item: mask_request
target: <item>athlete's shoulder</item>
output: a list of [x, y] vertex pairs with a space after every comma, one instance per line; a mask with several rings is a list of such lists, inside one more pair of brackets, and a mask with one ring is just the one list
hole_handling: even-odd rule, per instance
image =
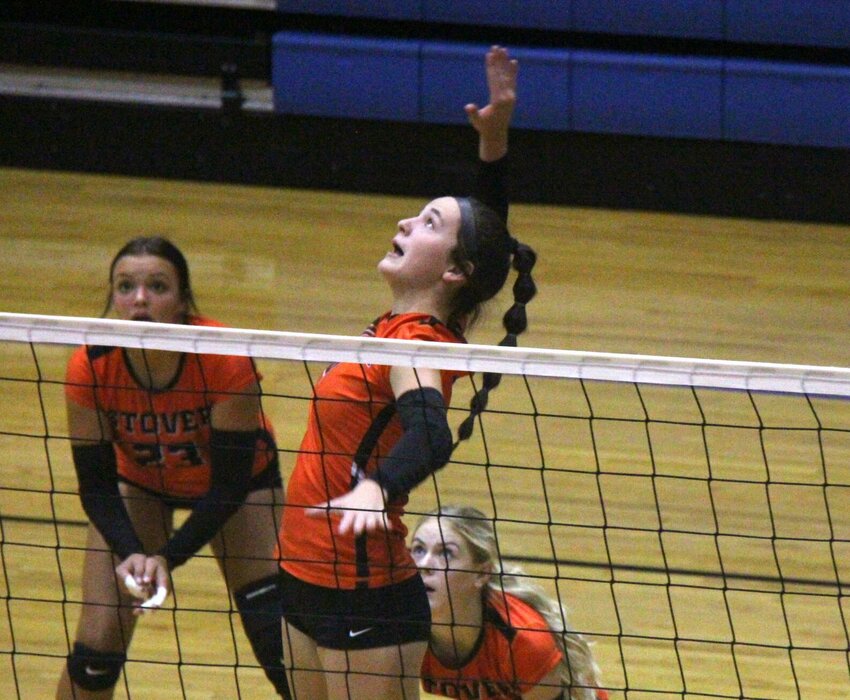
[[71, 354], [68, 361], [68, 371], [75, 370], [84, 369], [88, 370], [105, 358], [107, 358], [112, 354], [120, 351], [119, 348], [112, 346], [103, 346], [88, 345], [77, 347]]
[[101, 358], [105, 357], [120, 350], [116, 347], [112, 346], [85, 346], [84, 351], [85, 356], [88, 361], [94, 362]]
[[492, 591], [487, 599], [487, 605], [485, 611], [486, 620], [511, 641], [515, 638], [518, 632], [544, 630], [550, 630], [545, 617], [534, 607], [517, 596], [510, 593]]
[[[246, 356], [205, 353], [191, 356], [193, 359], [186, 364], [188, 381], [200, 382], [208, 392], [233, 391], [246, 387], [249, 383], [261, 381], [262, 376], [255, 365], [253, 358]], [[226, 324], [205, 316], [194, 315], [187, 318], [187, 324], [195, 326], [226, 328]]]
[[538, 682], [562, 660], [563, 654], [554, 633], [541, 613], [531, 605], [514, 595], [493, 592], [488, 598], [488, 603], [485, 609], [485, 623], [490, 630], [489, 634], [495, 635], [496, 644], [500, 638], [502, 644], [507, 643], [517, 664], [522, 666], [522, 677], [533, 683]]
[[190, 315], [187, 319], [187, 324], [197, 326], [213, 327], [224, 328], [226, 325], [216, 320], [206, 316], [198, 315]]

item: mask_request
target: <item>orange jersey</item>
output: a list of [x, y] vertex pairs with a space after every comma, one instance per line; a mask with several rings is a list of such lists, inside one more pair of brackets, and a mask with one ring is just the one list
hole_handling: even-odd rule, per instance
[[482, 635], [472, 657], [459, 668], [450, 668], [443, 665], [429, 648], [423, 661], [421, 670], [422, 686], [428, 693], [455, 698], [470, 698], [494, 700], [518, 700], [562, 662], [563, 654], [545, 620], [537, 610], [514, 595], [490, 592], [486, 602]]
[[[417, 574], [405, 541], [407, 531], [401, 520], [407, 497], [402, 497], [388, 504], [387, 511], [392, 529], [358, 536], [336, 534], [337, 517], [309, 517], [303, 508], [321, 504], [350, 491], [363, 476], [374, 473], [379, 460], [388, 454], [401, 435], [403, 430], [395, 411], [395, 399], [390, 382], [390, 366], [340, 363], [328, 368], [315, 387], [306, 430], [288, 487], [279, 540], [280, 566], [297, 578], [315, 585], [333, 588], [377, 587], [399, 582]], [[384, 338], [448, 342], [466, 342], [440, 322], [425, 314], [385, 314], [366, 333]], [[442, 390], [446, 405], [450, 402], [452, 384], [464, 372], [442, 371]]]
[[[110, 421], [119, 477], [138, 486], [167, 496], [194, 499], [206, 495], [210, 485], [210, 465], [211, 409], [217, 403], [226, 400], [261, 378], [249, 357], [184, 354], [175, 380], [167, 389], [150, 391], [140, 384], [129, 365], [122, 347], [85, 346], [75, 350], [67, 365], [65, 391], [68, 400], [85, 407], [101, 411]], [[257, 448], [253, 470], [254, 475], [263, 471], [274, 458], [275, 443], [271, 425], [260, 412]], [[201, 317], [190, 317], [188, 323], [200, 326], [221, 326], [217, 322]]]

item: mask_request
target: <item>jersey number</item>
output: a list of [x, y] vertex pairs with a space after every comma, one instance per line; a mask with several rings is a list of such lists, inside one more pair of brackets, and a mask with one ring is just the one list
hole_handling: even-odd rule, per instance
[[182, 461], [193, 466], [199, 466], [203, 464], [197, 445], [191, 442], [162, 445], [154, 443], [134, 443], [133, 448], [136, 462], [143, 467], [164, 466], [165, 455], [178, 455]]

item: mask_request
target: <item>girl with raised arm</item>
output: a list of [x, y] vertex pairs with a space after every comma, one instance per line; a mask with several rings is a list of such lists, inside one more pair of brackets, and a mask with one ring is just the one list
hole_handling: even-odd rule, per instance
[[[292, 694], [305, 700], [385, 700], [418, 698], [420, 666], [430, 634], [430, 610], [425, 588], [407, 549], [402, 515], [409, 491], [448, 461], [454, 446], [446, 410], [459, 372], [341, 363], [329, 368], [315, 386], [305, 435], [289, 485], [280, 538], [285, 636]], [[514, 289], [515, 304], [505, 316], [506, 344], [513, 344], [526, 326], [524, 306], [535, 292], [530, 273], [536, 257], [531, 249], [512, 238], [505, 226], [508, 206], [504, 184], [509, 125], [516, 98], [517, 65], [502, 47], [493, 47], [485, 56], [490, 102], [481, 109], [470, 103], [464, 110], [479, 135], [480, 175], [475, 198], [443, 196], [428, 203], [417, 215], [400, 220], [388, 252], [377, 265], [392, 293], [391, 309], [375, 320], [366, 332], [375, 337], [462, 343], [482, 304], [501, 290], [512, 266], [519, 274]], [[498, 382], [498, 375], [487, 375], [460, 437], [468, 437], [475, 417], [486, 405], [486, 395]]]

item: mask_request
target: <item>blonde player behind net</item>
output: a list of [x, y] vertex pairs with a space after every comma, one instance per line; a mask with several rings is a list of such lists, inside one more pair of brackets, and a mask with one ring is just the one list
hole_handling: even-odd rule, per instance
[[474, 507], [445, 505], [420, 519], [412, 535], [410, 549], [427, 590], [432, 617], [430, 642], [421, 670], [423, 689], [435, 695], [456, 698], [478, 698], [494, 700], [607, 700], [609, 694], [600, 688], [599, 671], [587, 640], [566, 626], [567, 613], [558, 602], [550, 598], [519, 568], [505, 569], [501, 563], [493, 522]]

